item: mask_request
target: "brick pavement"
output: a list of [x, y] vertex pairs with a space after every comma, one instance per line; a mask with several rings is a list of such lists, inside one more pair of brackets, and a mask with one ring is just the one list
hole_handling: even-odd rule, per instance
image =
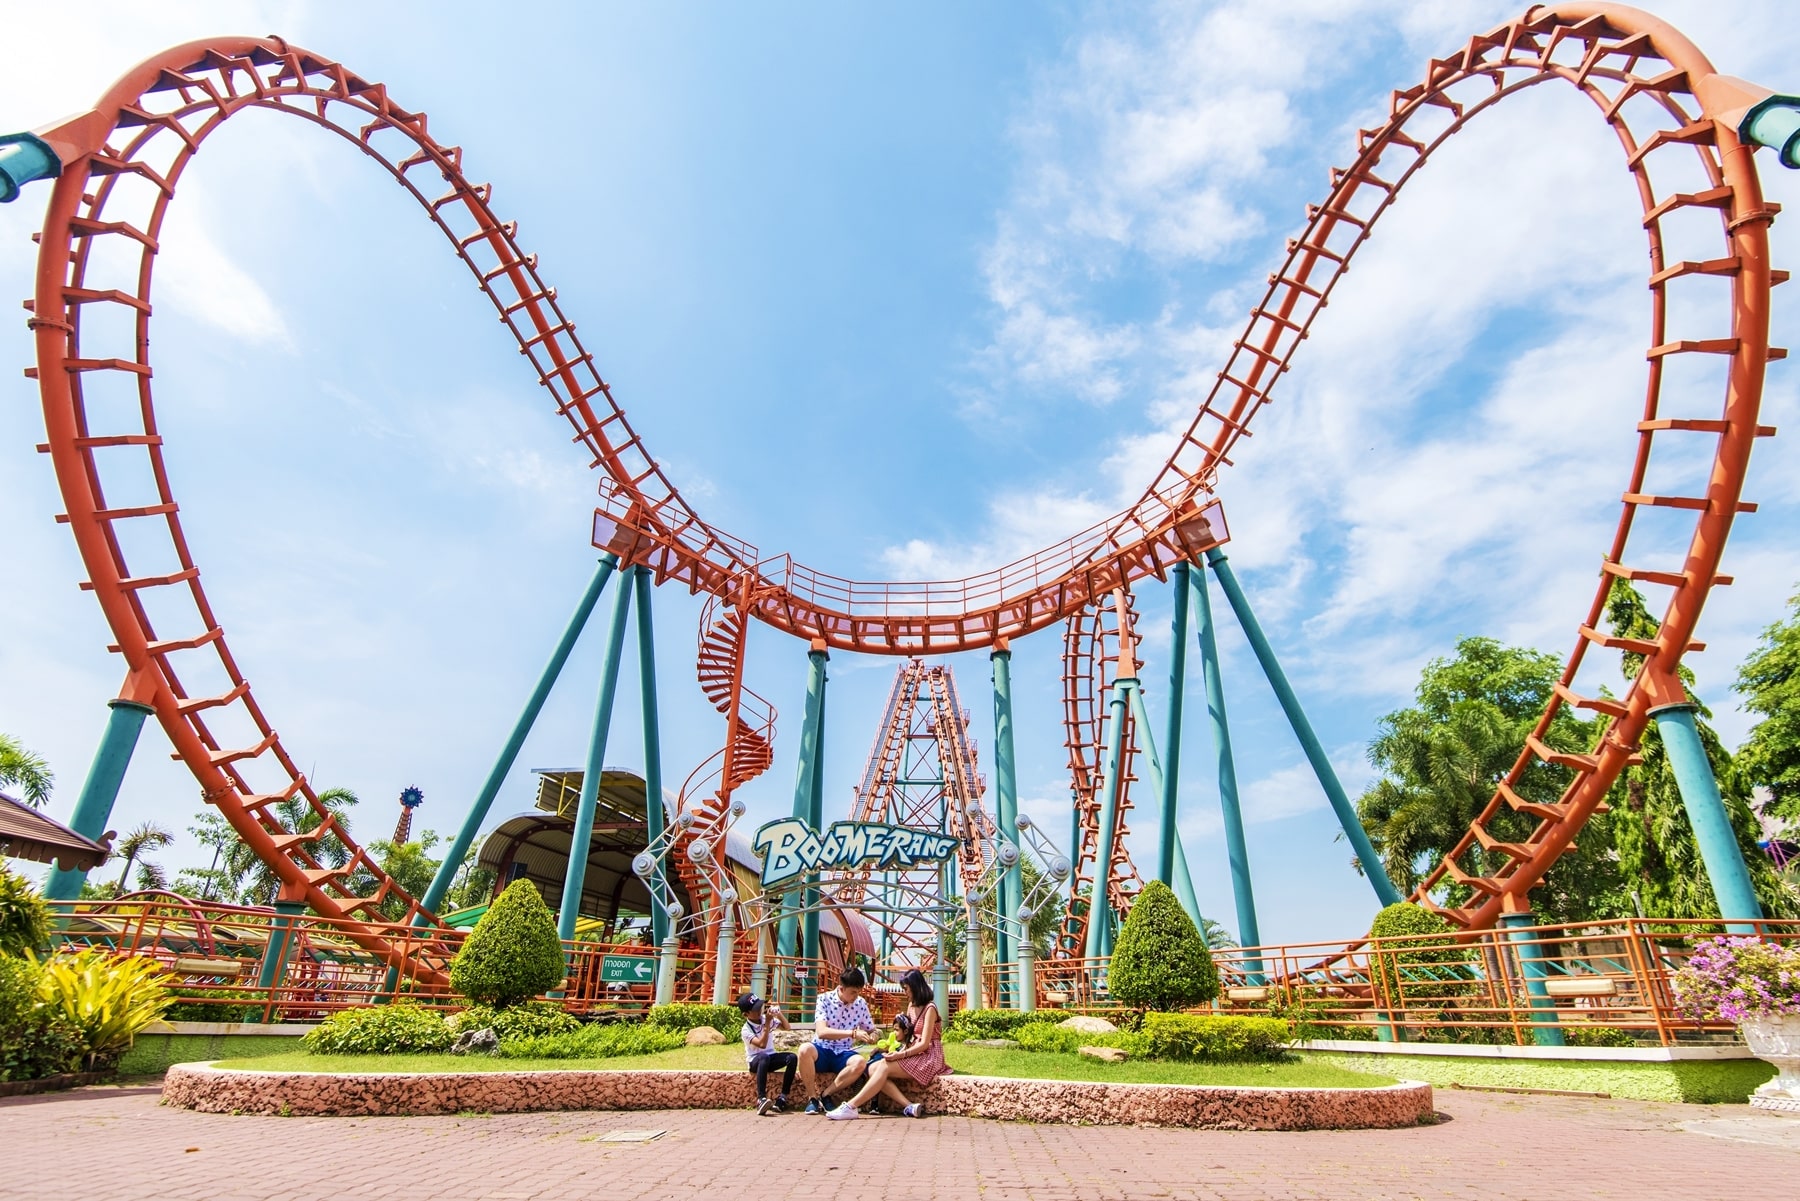
[[[160, 1107], [155, 1089], [98, 1089], [0, 1100], [0, 1198], [46, 1201], [528, 1201], [532, 1199], [857, 1198], [861, 1201], [1062, 1201], [1137, 1198], [1507, 1199], [1610, 1198], [1744, 1201], [1800, 1195], [1800, 1121], [1746, 1109], [1440, 1091], [1438, 1107], [1448, 1120], [1426, 1128], [1375, 1132], [1249, 1133], [1031, 1125], [956, 1118], [870, 1118], [846, 1124], [798, 1115], [760, 1120], [745, 1111], [583, 1112], [423, 1118], [293, 1118], [208, 1115]], [[663, 1138], [647, 1145], [599, 1142], [609, 1130], [666, 1129]]]

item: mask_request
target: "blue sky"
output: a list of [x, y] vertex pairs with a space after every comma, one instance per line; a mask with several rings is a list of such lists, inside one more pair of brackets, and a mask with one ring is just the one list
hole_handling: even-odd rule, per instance
[[[1164, 459], [1308, 204], [1397, 88], [1515, 5], [1321, 2], [916, 7], [516, 5], [503, 37], [477, 4], [96, 4], [7, 16], [8, 40], [39, 48], [0, 79], [1, 124], [25, 129], [90, 103], [112, 77], [160, 47], [216, 32], [277, 32], [386, 84], [494, 187], [654, 454], [709, 519], [762, 547], [851, 578], [961, 575], [1039, 548], [1117, 509]], [[424, 788], [421, 827], [454, 828], [593, 564], [586, 538], [595, 482], [465, 272], [399, 191], [347, 146], [278, 116], [247, 115], [215, 137], [184, 181], [157, 266], [156, 392], [187, 528], [238, 657], [286, 743], [319, 783], [357, 788], [365, 838], [389, 830], [401, 787]], [[1471, 633], [1567, 652], [1617, 509], [1641, 390], [1647, 309], [1633, 193], [1607, 130], [1572, 92], [1541, 88], [1471, 128], [1420, 176], [1364, 252], [1223, 485], [1236, 565], [1353, 793], [1376, 718], [1405, 702], [1421, 664]], [[10, 568], [0, 604], [0, 727], [51, 757], [66, 818], [122, 671], [63, 529], [32, 383], [0, 376], [0, 504]], [[1225, 668], [1265, 938], [1300, 941], [1358, 934], [1375, 907], [1241, 639], [1226, 630]], [[1731, 742], [1749, 728], [1726, 689], [1737, 662], [1799, 583], [1797, 454], [1785, 436], [1759, 446], [1749, 494], [1763, 509], [1739, 524], [1693, 667]], [[1050, 631], [1015, 647], [1021, 793], [1058, 839], [1066, 828], [1057, 635]], [[666, 777], [673, 786], [716, 747], [723, 727], [692, 681], [696, 600], [666, 588], [656, 598]], [[1791, 89], [1797, 41], [1782, 5], [1657, 4], [1728, 72]], [[827, 814], [847, 808], [895, 664], [840, 654], [832, 661]], [[776, 769], [744, 791], [752, 826], [789, 806], [806, 659], [800, 645], [759, 629], [748, 677], [783, 712]], [[592, 634], [572, 661], [493, 816], [527, 807], [528, 768], [581, 762], [599, 658]], [[1202, 727], [1190, 722], [1183, 822], [1203, 907], [1234, 926]], [[141, 744], [113, 823], [188, 824], [197, 790], [153, 726]], [[0, 211], [0, 276], [28, 295], [43, 189]], [[1152, 585], [1140, 594], [1153, 711], [1166, 703], [1168, 597]], [[954, 660], [984, 756], [991, 739], [985, 654]], [[642, 764], [636, 704], [620, 705], [609, 762]], [[1795, 426], [1792, 367], [1775, 366], [1765, 421]], [[0, 360], [30, 363], [23, 319], [0, 331]], [[1792, 208], [1800, 189], [1763, 155], [1766, 189]], [[1800, 328], [1778, 291], [1775, 343], [1794, 346]], [[1796, 263], [1791, 225], [1776, 223], [1777, 265]], [[1132, 843], [1140, 865], [1155, 862], [1147, 815]], [[1693, 413], [1717, 409], [1717, 388], [1693, 382]]]

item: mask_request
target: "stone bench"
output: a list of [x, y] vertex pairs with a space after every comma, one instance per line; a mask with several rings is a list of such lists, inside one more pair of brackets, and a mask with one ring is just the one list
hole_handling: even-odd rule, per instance
[[[164, 1103], [201, 1112], [292, 1115], [420, 1115], [577, 1110], [748, 1109], [754, 1102], [753, 1082], [748, 1072], [711, 1070], [574, 1070], [444, 1073], [319, 1073], [224, 1070], [208, 1064], [180, 1064], [168, 1070], [163, 1089]], [[1415, 1081], [1379, 1088], [1309, 1089], [1111, 1083], [981, 1077], [957, 1073], [938, 1079], [920, 1098], [928, 1113], [1047, 1123], [1279, 1130], [1389, 1128], [1416, 1125], [1433, 1114], [1432, 1087]]]

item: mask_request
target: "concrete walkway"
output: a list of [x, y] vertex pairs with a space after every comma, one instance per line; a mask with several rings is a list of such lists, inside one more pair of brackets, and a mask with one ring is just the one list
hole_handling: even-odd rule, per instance
[[[1439, 1125], [1408, 1130], [1373, 1132], [1254, 1133], [1024, 1125], [954, 1118], [867, 1118], [850, 1123], [716, 1111], [538, 1114], [417, 1118], [262, 1118], [199, 1114], [160, 1107], [156, 1088], [123, 1087], [0, 1100], [0, 1199], [103, 1201], [449, 1201], [605, 1198], [683, 1199], [855, 1198], [859, 1201], [1071, 1201], [1088, 1198], [1397, 1199], [1449, 1197], [1541, 1201], [1558, 1198], [1790, 1199], [1800, 1194], [1800, 1120], [1730, 1108], [1438, 1091]], [[651, 1142], [608, 1142], [607, 1134], [664, 1131]]]

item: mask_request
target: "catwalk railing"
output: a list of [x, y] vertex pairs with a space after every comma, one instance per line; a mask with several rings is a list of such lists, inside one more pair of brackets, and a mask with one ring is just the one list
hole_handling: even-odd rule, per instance
[[[1311, 1037], [1513, 1045], [1560, 1041], [1573, 1045], [1714, 1041], [1734, 1035], [1731, 1023], [1691, 1019], [1678, 1010], [1673, 980], [1698, 943], [1723, 932], [1716, 920], [1636, 919], [1375, 939], [1215, 950], [1222, 989], [1215, 1010], [1287, 1017]], [[374, 932], [413, 953], [452, 956], [467, 932], [422, 930], [399, 923], [371, 923], [172, 899], [59, 905], [58, 942], [69, 947], [93, 946], [155, 959], [173, 975], [185, 1016], [198, 1019], [308, 1022], [347, 1007], [401, 999], [452, 1009], [465, 1003], [445, 987], [390, 980], [387, 964], [358, 941]], [[653, 966], [654, 950], [643, 943], [568, 942], [571, 966], [562, 1001], [574, 1013], [644, 1010], [653, 1000], [653, 983], [608, 983], [601, 978], [606, 955], [636, 956]], [[1039, 1008], [1112, 1007], [1107, 959], [1038, 960], [1034, 974]], [[798, 982], [810, 978], [815, 988], [835, 985], [837, 963], [764, 958], [760, 986], [788, 1000], [789, 1016], [797, 1019]], [[684, 948], [677, 959], [676, 1000], [705, 1002], [713, 995], [714, 956], [698, 948]], [[1019, 986], [1012, 969], [988, 965], [982, 976], [984, 1005]], [[753, 953], [735, 956], [730, 991], [733, 996], [751, 987], [759, 972]], [[1800, 945], [1800, 921], [1756, 922], [1760, 937]], [[900, 1007], [889, 976], [877, 963], [875, 1001], [883, 1014]], [[966, 991], [958, 977], [952, 987], [952, 1009], [967, 1007]]]

